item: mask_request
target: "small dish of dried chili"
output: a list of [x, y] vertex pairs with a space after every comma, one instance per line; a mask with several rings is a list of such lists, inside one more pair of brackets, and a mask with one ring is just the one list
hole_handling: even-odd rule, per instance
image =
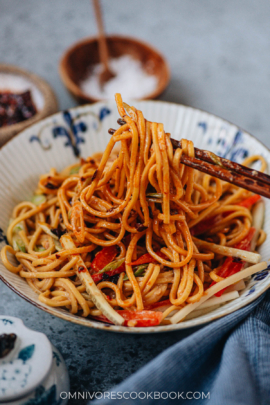
[[11, 65], [0, 64], [0, 147], [2, 146], [14, 136], [23, 130], [28, 126], [54, 113], [58, 110], [58, 106], [56, 98], [52, 89], [43, 79], [32, 73]]
[[15, 93], [8, 91], [0, 91], [0, 128], [6, 126], [12, 125], [26, 120], [32, 117], [37, 113], [37, 109], [33, 101], [32, 95], [30, 89], [21, 93]]

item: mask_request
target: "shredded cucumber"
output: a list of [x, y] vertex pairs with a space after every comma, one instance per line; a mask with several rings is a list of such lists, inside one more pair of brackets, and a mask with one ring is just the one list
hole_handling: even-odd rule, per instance
[[47, 250], [42, 246], [37, 246], [33, 249], [37, 252], [41, 252]]
[[54, 240], [55, 249], [58, 251], [61, 251], [62, 249], [61, 243], [57, 240]]
[[31, 198], [31, 202], [37, 206], [38, 206], [46, 202], [46, 196], [43, 194], [36, 194]]
[[54, 241], [55, 248], [57, 251], [61, 251], [62, 249], [62, 247], [59, 241], [59, 240], [58, 236], [51, 232], [51, 230], [47, 224], [40, 222], [38, 222], [39, 226], [43, 229], [42, 230], [53, 238], [53, 243]]
[[13, 249], [16, 251], [20, 251], [24, 253], [26, 253], [26, 247], [21, 238], [18, 237], [20, 236], [15, 235], [12, 240]]
[[124, 263], [125, 259], [126, 258], [121, 258], [123, 259], [120, 259], [113, 261], [107, 265], [101, 270], [100, 270], [98, 274], [100, 274], [105, 273], [105, 272], [114, 270], [121, 266]]
[[[12, 234], [13, 235], [12, 240], [13, 249], [16, 251], [21, 251], [25, 253], [26, 253], [26, 247], [23, 241], [19, 235], [18, 234], [19, 232], [24, 230], [25, 231], [24, 223], [22, 222], [19, 223], [14, 226]], [[15, 219], [10, 219], [10, 225], [14, 220]]]
[[[22, 230], [26, 231], [25, 230], [25, 228], [23, 222], [19, 222], [18, 225], [17, 223], [13, 229], [13, 234], [15, 234]], [[12, 218], [10, 218], [9, 223], [10, 226], [11, 224], [14, 220], [13, 218]]]
[[82, 166], [77, 166], [73, 167], [70, 171], [70, 175], [75, 174], [77, 174], [79, 171], [81, 167]]
[[[150, 264], [143, 264], [141, 265], [140, 265], [136, 268], [135, 269], [134, 273], [135, 277], [138, 277], [143, 274], [145, 270], [148, 266]], [[129, 280], [128, 276], [126, 274], [123, 279], [125, 281]]]
[[54, 234], [52, 233], [50, 227], [49, 229], [48, 225], [42, 222], [38, 222], [39, 226], [41, 227], [43, 231], [49, 235], [54, 239], [58, 240], [58, 237]]

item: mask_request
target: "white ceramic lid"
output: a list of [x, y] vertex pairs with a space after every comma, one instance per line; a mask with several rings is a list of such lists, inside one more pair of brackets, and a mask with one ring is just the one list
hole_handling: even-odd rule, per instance
[[8, 316], [0, 316], [0, 335], [15, 333], [17, 337], [13, 350], [6, 356], [0, 360], [0, 403], [6, 403], [6, 401], [10, 401], [26, 395], [33, 390], [45, 379], [49, 372], [52, 364], [52, 351], [50, 342], [44, 334], [34, 331], [26, 327], [20, 319]]

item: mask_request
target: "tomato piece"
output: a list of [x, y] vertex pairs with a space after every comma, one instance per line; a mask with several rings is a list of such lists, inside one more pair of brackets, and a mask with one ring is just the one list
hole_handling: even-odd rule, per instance
[[[226, 278], [232, 275], [237, 273], [243, 269], [245, 264], [246, 263], [242, 261], [240, 262], [233, 262], [233, 258], [229, 258], [232, 259], [229, 264], [228, 263], [226, 269], [222, 267], [223, 273], [219, 274], [221, 277]], [[215, 294], [215, 296], [219, 297], [223, 294], [226, 289], [226, 287]], [[210, 286], [217, 284], [213, 281]], [[223, 274], [225, 275], [222, 275]]]
[[129, 265], [140, 265], [142, 264], [153, 263], [157, 261], [148, 253], [145, 254], [139, 257], [136, 261], [129, 263]]
[[94, 259], [91, 264], [91, 268], [95, 273], [100, 271], [101, 270], [107, 265], [113, 261], [117, 255], [117, 247], [115, 246], [109, 246], [111, 247], [106, 247], [101, 250], [101, 251], [97, 253]]
[[206, 219], [193, 226], [190, 231], [192, 236], [195, 236], [204, 233], [215, 226], [219, 219], [223, 219], [221, 215], [217, 215]]
[[[243, 269], [245, 265], [245, 261], [236, 261], [236, 259], [232, 257], [227, 257], [221, 268], [217, 274], [221, 277], [226, 278], [232, 275], [237, 273]], [[245, 238], [233, 247], [242, 250], [250, 250], [251, 242], [256, 230], [254, 227], [250, 228], [249, 232]], [[224, 288], [223, 290], [222, 290], [215, 294], [217, 297], [221, 296], [225, 290]], [[213, 281], [210, 286], [211, 286], [217, 283]]]
[[103, 274], [99, 274], [97, 273], [90, 276], [92, 277], [92, 278], [95, 283], [96, 284], [102, 280], [102, 278]]
[[[152, 263], [157, 263], [157, 261], [156, 259], [152, 257], [150, 253], [146, 253], [140, 257], [135, 261], [131, 263], [128, 264], [131, 265], [138, 265]], [[164, 259], [166, 259], [166, 256], [161, 252], [159, 251], [154, 253], [158, 254], [157, 255]]]
[[[156, 326], [160, 324], [162, 317], [162, 312], [145, 310], [140, 311], [122, 310], [118, 310], [115, 312], [117, 312], [125, 319], [124, 326], [128, 326], [128, 323], [134, 321], [134, 326], [139, 327], [141, 327]], [[94, 318], [101, 321], [112, 324], [112, 322], [107, 319], [104, 315], [103, 315], [96, 317], [92, 317]]]
[[221, 277], [226, 278], [230, 268], [232, 267], [233, 263], [233, 257], [227, 257], [218, 273], [217, 274]]
[[250, 208], [253, 205], [262, 198], [261, 197], [261, 196], [257, 194], [256, 194], [240, 202], [240, 203], [237, 205], [242, 206], [246, 208]]
[[162, 317], [162, 312], [153, 311], [145, 310], [140, 311], [122, 310], [118, 310], [120, 311], [116, 311], [125, 319], [125, 321], [124, 325], [127, 326], [129, 321], [134, 321], [134, 326], [139, 327], [143, 327], [154, 326], [158, 325], [161, 321]]

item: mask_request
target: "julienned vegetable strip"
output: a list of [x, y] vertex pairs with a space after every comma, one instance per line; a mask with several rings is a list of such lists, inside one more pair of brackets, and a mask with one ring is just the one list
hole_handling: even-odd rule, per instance
[[[77, 275], [85, 286], [87, 292], [91, 298], [92, 302], [96, 305], [97, 308], [101, 310], [104, 315], [111, 321], [115, 324], [120, 325], [124, 324], [124, 318], [114, 310], [106, 300], [103, 295], [94, 282], [85, 265], [80, 255], [78, 254], [79, 258], [75, 265]], [[76, 247], [70, 235], [65, 234], [61, 237], [60, 241], [64, 249], [72, 249], [76, 248]]]
[[264, 218], [265, 212], [265, 204], [263, 200], [261, 198], [255, 205], [252, 211], [252, 217], [253, 215], [252, 222], [252, 226], [258, 231], [260, 231], [261, 228], [262, 230]]
[[219, 291], [227, 287], [232, 284], [237, 283], [237, 282], [258, 272], [265, 269], [267, 266], [267, 262], [262, 262], [241, 271], [219, 282], [205, 291], [204, 295], [198, 302], [191, 304], [186, 305], [186, 306], [178, 311], [170, 320], [171, 324], [175, 324], [181, 321], [190, 313], [200, 306], [204, 302]]
[[189, 320], [200, 317], [211, 312], [216, 310], [216, 309], [220, 307], [220, 305], [218, 304], [216, 305], [214, 305], [214, 306], [201, 309], [199, 307], [199, 309], [194, 311], [188, 315], [187, 316], [185, 319], [185, 320]]
[[105, 266], [104, 268], [100, 270], [98, 274], [102, 274], [107, 272], [116, 270], [119, 267], [125, 262], [125, 256], [124, 258], [113, 261]]
[[215, 305], [219, 304], [235, 299], [239, 297], [239, 295], [238, 291], [230, 291], [232, 292], [225, 293], [221, 296], [220, 297], [214, 296], [214, 297], [207, 300], [203, 303], [200, 305], [199, 309], [207, 308]]
[[233, 257], [237, 257], [249, 263], [255, 264], [259, 262], [261, 259], [261, 255], [256, 253], [246, 251], [239, 249], [224, 246], [218, 245], [192, 237], [192, 238], [198, 248], [202, 247], [206, 248], [212, 252], [226, 256]]
[[[135, 277], [137, 277], [143, 274], [148, 266], [148, 264], [144, 264], [140, 265], [136, 268], [134, 269], [134, 273]], [[128, 276], [126, 274], [123, 279], [125, 281], [129, 280]]]
[[47, 224], [42, 222], [38, 221], [38, 225], [42, 228], [42, 230], [54, 239], [57, 240], [59, 240], [58, 236], [52, 233], [51, 230]]
[[256, 230], [255, 234], [251, 243], [251, 249], [249, 250], [253, 251], [255, 250], [260, 232], [263, 227], [264, 218], [265, 212], [265, 204], [264, 202], [261, 198], [254, 206], [253, 210], [252, 211], [253, 218], [252, 219], [252, 225]]
[[227, 288], [226, 287], [225, 293], [228, 293], [234, 291], [239, 291], [243, 290], [246, 286], [244, 281], [242, 280], [241, 280], [237, 283], [232, 285]]

